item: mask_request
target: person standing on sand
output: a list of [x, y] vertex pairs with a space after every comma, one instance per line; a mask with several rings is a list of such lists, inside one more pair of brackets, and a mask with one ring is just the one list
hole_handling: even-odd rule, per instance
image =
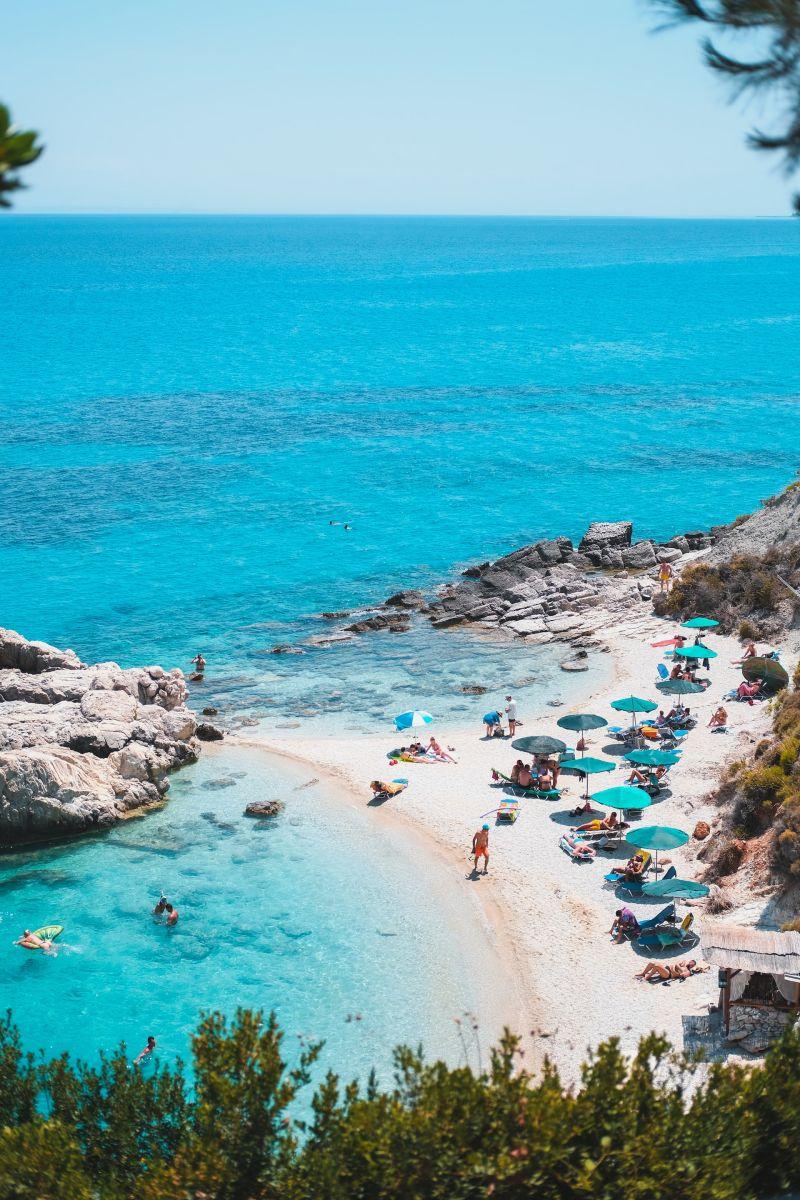
[[674, 579], [674, 571], [672, 565], [667, 562], [662, 562], [659, 567], [658, 575], [660, 584], [660, 589], [662, 593], [669, 593]]
[[484, 823], [481, 829], [474, 834], [472, 841], [472, 854], [474, 858], [474, 869], [477, 874], [479, 858], [483, 857], [484, 861], [484, 874], [488, 874], [489, 852], [489, 825]]
[[513, 738], [515, 736], [517, 724], [517, 705], [516, 701], [511, 695], [507, 695], [505, 712], [508, 718], [509, 732], [509, 736]]

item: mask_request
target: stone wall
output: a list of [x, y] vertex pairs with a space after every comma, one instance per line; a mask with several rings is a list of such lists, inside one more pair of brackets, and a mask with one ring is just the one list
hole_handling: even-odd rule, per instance
[[736, 1003], [730, 1007], [730, 1025], [728, 1040], [739, 1044], [741, 1048], [752, 1053], [758, 1053], [764, 1050], [782, 1034], [788, 1026], [798, 1018], [798, 1008], [783, 1010], [752, 1006]]

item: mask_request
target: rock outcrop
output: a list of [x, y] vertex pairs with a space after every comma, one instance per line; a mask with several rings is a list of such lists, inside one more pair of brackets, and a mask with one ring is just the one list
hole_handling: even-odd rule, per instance
[[186, 707], [187, 690], [182, 672], [158, 667], [123, 669], [114, 663], [84, 665], [73, 652], [30, 641], [12, 631], [0, 629], [0, 842], [5, 845], [72, 834], [110, 826], [134, 810], [158, 804], [168, 789], [168, 772], [197, 758], [198, 749], [196, 716]]

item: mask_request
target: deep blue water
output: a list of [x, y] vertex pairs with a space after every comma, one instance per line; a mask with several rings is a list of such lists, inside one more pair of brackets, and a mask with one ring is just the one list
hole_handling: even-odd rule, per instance
[[[580, 533], [591, 518], [634, 518], [640, 535], [666, 535], [732, 518], [789, 481], [799, 464], [798, 337], [800, 330], [800, 225], [791, 221], [692, 221], [27, 217], [4, 215], [0, 221], [1, 366], [0, 394], [0, 623], [78, 650], [85, 658], [183, 665], [200, 648], [211, 666], [204, 695], [232, 711], [251, 711], [273, 725], [322, 715], [330, 727], [379, 723], [416, 702], [453, 718], [477, 711], [458, 685], [481, 681], [496, 692], [510, 681], [524, 702], [567, 691], [553, 652], [473, 642], [461, 634], [380, 635], [346, 647], [284, 658], [268, 655], [269, 646], [324, 631], [317, 613], [380, 599], [399, 586], [434, 583], [465, 562], [501, 553], [537, 536]], [[204, 1000], [227, 1007], [258, 994], [294, 1031], [329, 1016], [334, 1047], [350, 995], [333, 998], [329, 930], [320, 914], [318, 942], [269, 933], [274, 953], [293, 959], [286, 986], [246, 962], [245, 937], [230, 961], [211, 942], [230, 914], [221, 897], [233, 866], [221, 855], [218, 829], [194, 813], [205, 767], [183, 775], [158, 830], [192, 824], [192, 850], [179, 849], [167, 872], [138, 870], [137, 850], [98, 842], [40, 852], [3, 868], [4, 880], [32, 871], [1, 912], [9, 930], [68, 911], [75, 954], [5, 964], [3, 995], [15, 1008], [50, 1003], [66, 1042], [87, 1054], [150, 1021], [143, 999], [166, 965], [140, 944], [152, 931], [129, 924], [155, 885], [178, 891], [187, 910], [187, 932], [169, 948], [180, 1010], [172, 1052], [180, 1049], [193, 1012], [182, 979], [196, 952]], [[297, 907], [309, 920], [339, 884], [328, 874], [324, 833], [289, 844], [283, 885], [256, 877], [274, 900], [270, 914]], [[85, 953], [99, 904], [126, 932], [95, 929], [113, 973], [127, 980], [123, 1016], [104, 990], [104, 965]], [[181, 873], [188, 853], [209, 884], [207, 901], [193, 905]], [[391, 993], [391, 970], [381, 965], [363, 1003], [375, 1012]], [[371, 925], [342, 950], [344, 970], [360, 975]], [[353, 886], [363, 899], [375, 848], [364, 833]], [[85, 1022], [87, 989], [96, 985], [107, 998], [93, 1027]], [[414, 904], [416, 881], [391, 883], [398, 911]], [[93, 917], [83, 922], [75, 899], [85, 878]], [[410, 991], [426, 1003], [424, 975], [409, 965]], [[102, 880], [118, 872], [123, 884], [115, 907]], [[409, 1022], [444, 1040], [421, 1008]], [[132, 937], [140, 983], [133, 984], [127, 939]]]

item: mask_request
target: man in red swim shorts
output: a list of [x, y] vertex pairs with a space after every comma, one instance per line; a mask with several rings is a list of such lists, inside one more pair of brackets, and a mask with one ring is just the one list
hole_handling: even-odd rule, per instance
[[477, 873], [480, 858], [483, 857], [484, 861], [484, 874], [488, 873], [489, 851], [489, 824], [484, 824], [481, 829], [474, 834], [472, 842], [472, 853], [474, 857], [475, 870]]

